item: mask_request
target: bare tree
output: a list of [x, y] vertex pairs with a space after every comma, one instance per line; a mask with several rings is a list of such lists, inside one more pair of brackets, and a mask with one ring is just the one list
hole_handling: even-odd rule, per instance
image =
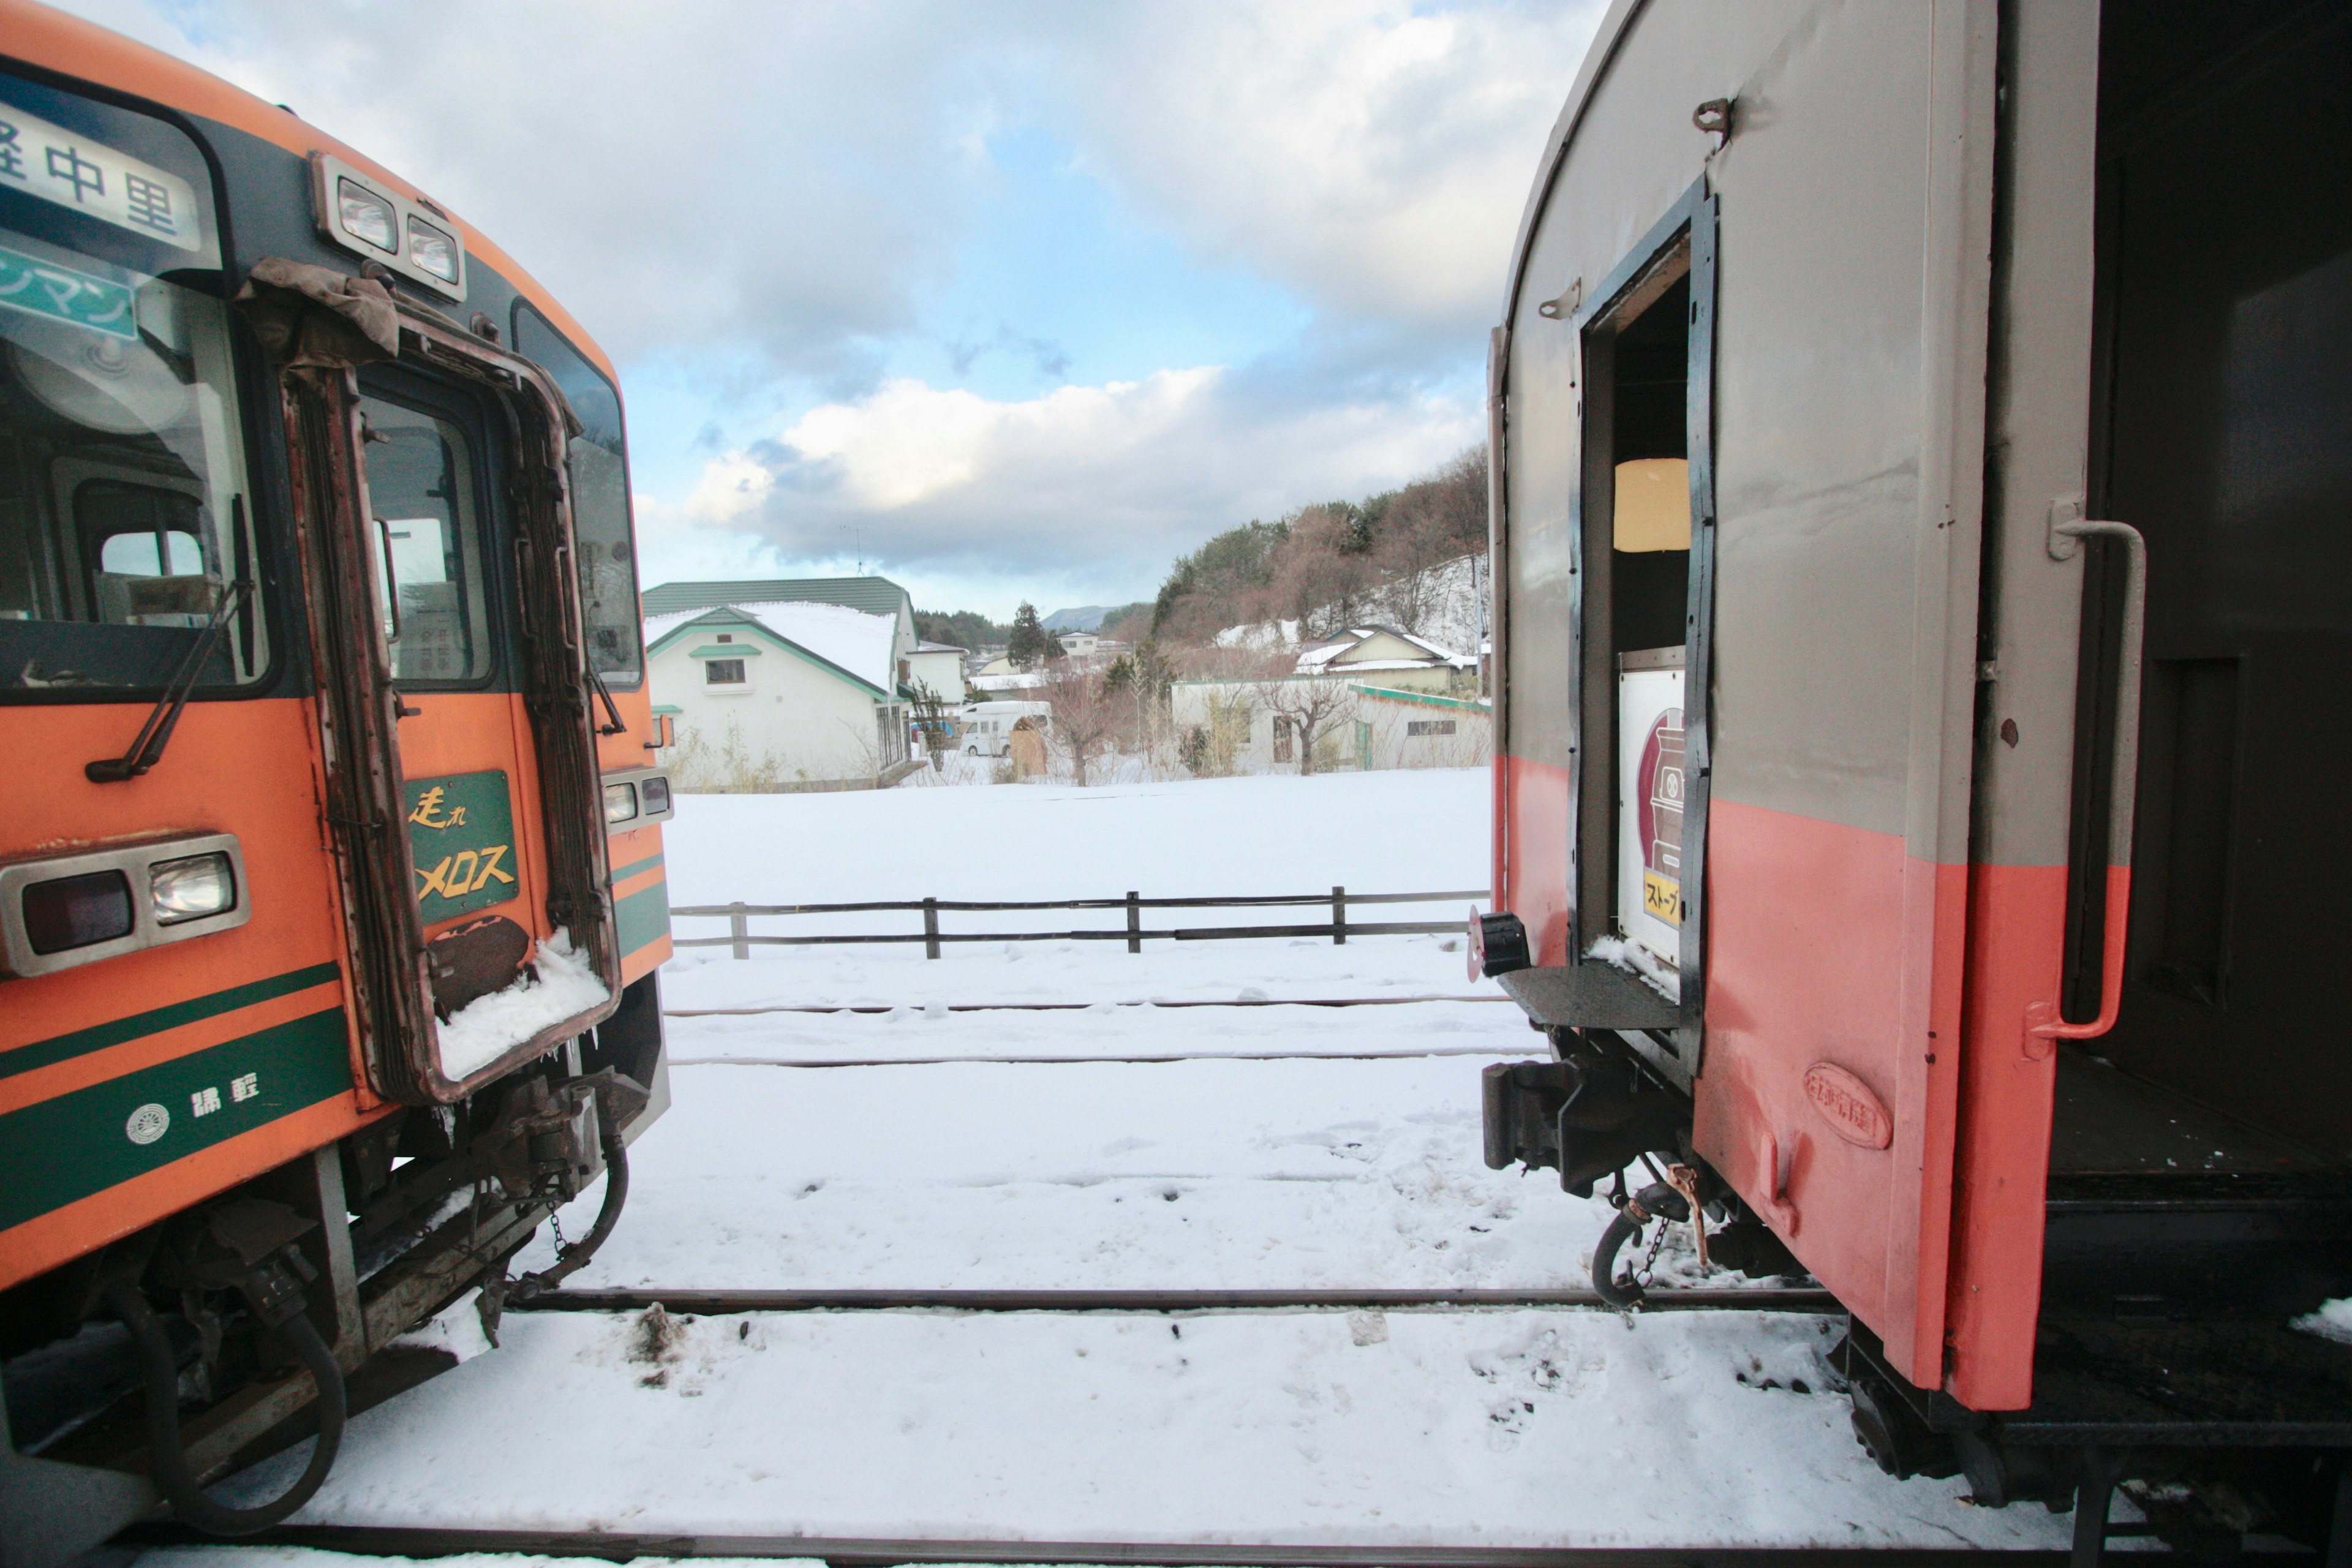
[[1252, 689], [1255, 705], [1271, 713], [1278, 738], [1286, 724], [1297, 748], [1298, 771], [1303, 777], [1315, 772], [1315, 745], [1357, 714], [1356, 696], [1347, 681], [1325, 678], [1275, 678], [1261, 679]]
[[1052, 717], [1047, 743], [1070, 760], [1075, 784], [1086, 786], [1088, 763], [1108, 747], [1118, 729], [1132, 710], [1130, 702], [1119, 692], [1106, 690], [1102, 677], [1066, 663], [1052, 667], [1047, 679], [1033, 689], [1033, 696], [1052, 705]]
[[1319, 639], [1344, 629], [1362, 613], [1361, 599], [1375, 580], [1371, 555], [1358, 546], [1355, 520], [1332, 506], [1307, 507], [1296, 517], [1277, 558], [1275, 580], [1265, 596], [1271, 616], [1297, 620], [1302, 639]]

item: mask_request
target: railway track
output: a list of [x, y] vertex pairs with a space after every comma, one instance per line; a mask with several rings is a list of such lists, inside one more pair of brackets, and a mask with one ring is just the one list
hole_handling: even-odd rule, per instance
[[[1185, 1313], [1318, 1310], [1605, 1309], [1607, 1304], [1589, 1288], [1535, 1290], [1488, 1289], [714, 1289], [636, 1288], [562, 1289], [507, 1303], [509, 1311], [626, 1311], [661, 1305], [666, 1310], [703, 1315], [779, 1312], [930, 1310], [980, 1313], [1041, 1312]], [[1829, 1313], [1843, 1310], [1830, 1291], [1816, 1289], [1654, 1289], [1643, 1300], [1643, 1310], [1742, 1310]]]
[[[910, 1539], [743, 1534], [621, 1533], [585, 1531], [305, 1525], [281, 1526], [244, 1539], [240, 1544], [322, 1550], [361, 1556], [425, 1560], [480, 1553], [611, 1561], [722, 1559], [822, 1561], [833, 1568], [886, 1568], [904, 1564], [1095, 1564], [1113, 1568], [1790, 1568], [1818, 1563], [1867, 1563], [1877, 1568], [1969, 1568], [1982, 1563], [2011, 1568], [2054, 1568], [2072, 1560], [2066, 1552], [1966, 1548], [1651, 1546], [1534, 1547], [1078, 1541]], [[119, 1535], [118, 1544], [136, 1546], [219, 1544], [175, 1525], [142, 1525]]]

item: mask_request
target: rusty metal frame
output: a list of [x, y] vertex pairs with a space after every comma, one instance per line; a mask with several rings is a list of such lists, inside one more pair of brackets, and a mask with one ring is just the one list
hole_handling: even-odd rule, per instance
[[506, 479], [523, 650], [519, 675], [535, 745], [548, 868], [548, 916], [587, 957], [610, 994], [604, 1004], [547, 1026], [475, 1072], [455, 1080], [443, 1074], [402, 795], [397, 724], [400, 703], [379, 616], [364, 529], [369, 504], [360, 448], [358, 378], [352, 367], [288, 367], [280, 377], [318, 690], [329, 821], [348, 916], [345, 928], [362, 1057], [371, 1087], [389, 1100], [413, 1105], [452, 1104], [601, 1022], [617, 1008], [624, 981], [608, 886], [609, 872], [564, 452], [573, 418], [559, 390], [533, 363], [468, 335], [444, 317], [400, 303], [402, 361], [427, 365], [481, 388], [505, 416], [510, 459]]

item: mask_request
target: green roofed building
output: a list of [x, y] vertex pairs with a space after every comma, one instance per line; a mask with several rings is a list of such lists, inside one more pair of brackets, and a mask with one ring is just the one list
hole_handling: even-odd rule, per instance
[[641, 595], [642, 615], [648, 618], [729, 605], [808, 603], [835, 605], [866, 614], [901, 618], [910, 641], [913, 636], [913, 609], [908, 590], [884, 577], [870, 575], [806, 579], [750, 580], [667, 583], [646, 589]]
[[917, 641], [910, 599], [903, 588], [880, 577], [665, 584], [643, 593], [647, 661], [655, 700], [675, 708], [675, 747], [665, 755], [683, 790], [788, 790], [885, 784], [914, 763], [909, 734]]

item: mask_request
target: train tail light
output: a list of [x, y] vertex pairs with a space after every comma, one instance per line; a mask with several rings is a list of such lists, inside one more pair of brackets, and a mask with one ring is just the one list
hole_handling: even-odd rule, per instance
[[124, 937], [133, 931], [134, 921], [128, 879], [121, 871], [110, 869], [30, 884], [23, 892], [22, 915], [26, 934], [33, 952], [42, 955], [62, 952]]

